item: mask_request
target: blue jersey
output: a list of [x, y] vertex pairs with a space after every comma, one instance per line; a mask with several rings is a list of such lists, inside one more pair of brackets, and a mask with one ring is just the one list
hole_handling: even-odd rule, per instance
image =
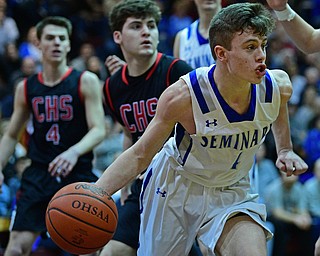
[[275, 80], [270, 72], [268, 71], [261, 84], [251, 84], [251, 97], [247, 113], [239, 114], [228, 105], [219, 92], [213, 78], [213, 73], [216, 65], [212, 65], [211, 67], [199, 68], [182, 77], [187, 84], [189, 88], [191, 96], [194, 119], [196, 126], [196, 134], [189, 135], [179, 123], [176, 128], [175, 139], [173, 145], [167, 145], [163, 148], [170, 148], [175, 151], [176, 159], [179, 161], [178, 170], [181, 174], [189, 179], [206, 186], [219, 187], [227, 186], [237, 182], [247, 175], [253, 164], [255, 155], [259, 147], [263, 142], [267, 134], [271, 129], [271, 125], [278, 117], [281, 101], [279, 88]]
[[215, 63], [214, 59], [213, 59], [208, 39], [203, 37], [199, 32], [198, 29], [199, 24], [199, 20], [197, 20], [191, 24], [191, 25], [184, 29], [180, 33], [180, 45], [179, 58], [186, 61], [192, 68], [207, 67]]

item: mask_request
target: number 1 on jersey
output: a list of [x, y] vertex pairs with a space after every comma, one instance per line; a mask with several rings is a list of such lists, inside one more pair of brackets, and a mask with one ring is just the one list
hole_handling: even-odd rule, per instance
[[232, 169], [236, 169], [238, 164], [240, 163], [239, 159], [240, 159], [241, 154], [242, 156], [242, 151], [238, 156], [235, 162], [233, 163], [232, 168]]

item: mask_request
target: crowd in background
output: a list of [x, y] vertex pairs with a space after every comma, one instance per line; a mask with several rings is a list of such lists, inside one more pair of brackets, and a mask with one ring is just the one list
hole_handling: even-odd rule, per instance
[[[108, 13], [111, 7], [120, 0], [0, 0], [0, 130], [0, 137], [5, 128], [6, 124], [12, 113], [14, 90], [16, 84], [22, 79], [41, 70], [41, 55], [36, 46], [37, 37], [34, 25], [44, 17], [52, 15], [59, 15], [69, 18], [74, 26], [71, 40], [72, 49], [69, 55], [69, 64], [79, 70], [90, 70], [98, 75], [102, 83], [109, 75], [104, 63], [107, 56], [114, 54], [121, 58], [121, 51], [114, 42], [108, 24]], [[293, 85], [293, 94], [290, 101], [289, 108], [292, 140], [295, 151], [299, 153], [309, 166], [309, 170], [291, 183], [300, 185], [295, 187], [295, 192], [301, 196], [297, 199], [283, 194], [283, 199], [292, 201], [284, 203], [288, 210], [293, 213], [302, 215], [306, 212], [311, 216], [311, 221], [308, 228], [299, 223], [294, 223], [296, 228], [304, 231], [309, 229], [311, 224], [314, 228], [310, 235], [315, 237], [319, 235], [320, 217], [320, 72], [320, 53], [305, 55], [295, 47], [279, 24], [269, 39], [267, 50], [267, 65], [269, 69], [278, 68], [287, 71], [291, 78]], [[172, 55], [174, 38], [177, 32], [190, 24], [197, 18], [197, 13], [192, 0], [156, 0], [161, 7], [162, 11], [162, 19], [159, 25], [160, 36], [159, 51]], [[5, 173], [5, 185], [0, 196], [0, 216], [10, 216], [21, 173], [28, 163], [23, 136], [21, 142], [10, 162]], [[106, 117], [106, 123], [109, 133], [104, 143], [96, 149], [95, 167], [99, 175], [121, 151], [121, 130], [114, 124], [110, 118]], [[320, 1], [314, 0], [290, 1], [290, 6], [309, 23], [316, 28], [320, 28]], [[261, 158], [257, 158], [257, 163], [261, 165], [260, 177], [268, 176], [262, 170], [266, 172], [275, 167], [276, 153], [273, 138], [269, 136], [265, 143], [265, 151], [262, 157], [267, 160], [268, 164], [261, 164]], [[260, 191], [270, 208], [270, 220], [277, 230], [279, 226], [272, 211], [274, 200], [273, 196], [281, 197], [265, 191]], [[224, 0], [223, 6], [241, 1]], [[260, 187], [275, 180], [266, 178]], [[299, 251], [295, 249], [288, 250], [293, 255]], [[284, 191], [289, 193], [292, 186], [287, 186]], [[285, 182], [280, 182], [279, 186], [285, 186]], [[284, 178], [278, 175], [279, 180]]]

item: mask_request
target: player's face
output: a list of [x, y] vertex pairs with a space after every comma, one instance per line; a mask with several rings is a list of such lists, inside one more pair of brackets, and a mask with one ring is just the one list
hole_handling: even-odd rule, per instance
[[266, 55], [267, 37], [254, 34], [250, 32], [243, 32], [242, 34], [236, 33], [232, 41], [231, 46], [231, 51], [226, 51], [228, 70], [234, 75], [245, 81], [256, 84], [261, 82], [266, 73], [266, 67], [265, 63], [266, 59]]
[[134, 55], [141, 55], [150, 56], [154, 54], [157, 48], [159, 40], [159, 33], [157, 25], [154, 19], [150, 17], [143, 19], [131, 17], [126, 20], [126, 21], [121, 32], [115, 32], [115, 36], [114, 36], [116, 43], [120, 44], [121, 47], [125, 54]]
[[54, 25], [48, 25], [44, 27], [42, 35], [40, 40], [39, 47], [41, 49], [43, 57], [43, 60], [53, 61], [56, 62], [60, 62], [66, 60], [67, 55], [70, 50], [70, 42], [68, 34], [67, 29], [63, 27]]
[[219, 8], [221, 8], [221, 0], [194, 0], [195, 3], [198, 9], [199, 9], [207, 11], [215, 10]]

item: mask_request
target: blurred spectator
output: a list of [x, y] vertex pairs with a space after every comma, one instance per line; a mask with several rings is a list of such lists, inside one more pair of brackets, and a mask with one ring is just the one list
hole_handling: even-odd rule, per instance
[[312, 15], [311, 13], [310, 23], [315, 27], [320, 27], [320, 1], [318, 0], [309, 0], [310, 3], [311, 1], [311, 9]]
[[18, 54], [18, 51], [15, 43], [8, 43], [5, 48], [5, 54], [1, 56], [0, 54], [0, 103], [1, 105], [3, 101], [7, 101], [7, 97], [12, 97], [13, 95], [13, 90], [14, 84], [10, 81], [11, 75], [21, 68], [21, 60]]
[[11, 93], [12, 95], [15, 86], [19, 80], [20, 81], [22, 78], [26, 78], [36, 73], [37, 72], [36, 68], [36, 64], [35, 60], [31, 57], [30, 56], [28, 57], [24, 57], [22, 60], [20, 69], [19, 69], [12, 73], [9, 79], [10, 94]]
[[[15, 150], [15, 151], [10, 158], [6, 166], [3, 171], [3, 173], [5, 177], [5, 181], [2, 185], [6, 184], [8, 187], [8, 189], [3, 186], [2, 187], [2, 195], [0, 192], [0, 209], [0, 216], [5, 216], [9, 217], [12, 209], [13, 201], [15, 197], [15, 193], [10, 190], [14, 189], [16, 189], [10, 185], [12, 185], [9, 179], [11, 176], [10, 174], [14, 168], [17, 159], [21, 157], [26, 155], [26, 151], [24, 147], [19, 143], [17, 143]], [[1, 138], [7, 128], [7, 126], [9, 123], [9, 119], [5, 119], [1, 118], [0, 121], [0, 138]], [[6, 207], [7, 209], [7, 215], [1, 215], [5, 210]]]
[[9, 186], [5, 183], [3, 183], [1, 188], [2, 192], [0, 194], [0, 254], [2, 251], [2, 249], [6, 248], [9, 236], [10, 217], [11, 209], [11, 205], [10, 190]]
[[316, 111], [315, 107], [316, 105], [316, 99], [317, 95], [316, 88], [313, 86], [307, 86], [303, 92], [301, 106], [298, 107], [294, 113], [292, 113], [291, 120], [291, 124], [293, 125], [291, 129], [294, 130], [295, 138], [295, 146], [298, 147], [302, 147], [303, 143], [303, 142], [308, 131], [308, 125], [309, 123], [315, 115]]
[[[304, 75], [307, 81], [307, 86], [313, 86], [316, 90], [316, 94], [319, 95], [320, 95], [320, 69], [316, 66], [312, 65], [308, 67], [307, 67], [304, 72]], [[320, 63], [320, 58], [319, 61]]]
[[8, 85], [6, 81], [5, 80], [4, 76], [1, 73], [0, 78], [0, 101], [2, 101], [6, 96], [7, 95], [9, 94]]
[[159, 34], [159, 38], [158, 51], [166, 54], [171, 55], [173, 54], [172, 45], [173, 47], [173, 40], [169, 34], [169, 28], [168, 30], [169, 23], [169, 19], [171, 11], [168, 7], [168, 1], [164, 0], [156, 0], [157, 3], [161, 11], [162, 15], [162, 17], [158, 25]]
[[24, 155], [16, 158], [12, 168], [6, 172], [5, 181], [9, 186], [10, 188], [10, 192], [11, 202], [13, 206], [15, 203], [16, 194], [20, 186], [22, 174], [26, 168], [27, 167], [31, 164], [31, 160], [27, 157]]
[[257, 185], [257, 191], [259, 195], [259, 200], [263, 203], [265, 203], [265, 195], [267, 186], [271, 184], [273, 181], [278, 179], [280, 174], [274, 163], [271, 159], [266, 158], [266, 145], [262, 144], [259, 149], [256, 155], [256, 169], [257, 167], [256, 173], [258, 182]]
[[312, 221], [307, 209], [306, 198], [304, 193], [303, 186], [298, 180], [298, 177], [294, 175], [287, 177], [285, 172], [281, 172], [281, 176], [270, 184], [266, 189], [265, 198], [268, 215], [268, 219], [275, 227], [274, 237], [273, 256], [299, 256], [303, 255], [312, 256], [313, 246], [311, 239], [311, 231], [310, 229]]
[[[283, 29], [281, 25], [277, 25], [275, 29], [268, 39], [267, 58], [266, 60], [268, 68], [272, 69], [273, 68], [284, 68], [284, 56], [290, 53], [295, 53], [294, 49], [296, 49], [292, 44]], [[291, 52], [290, 52], [286, 50], [291, 50]]]
[[8, 4], [10, 8], [10, 13], [16, 22], [21, 35], [21, 39], [25, 38], [27, 34], [29, 29], [42, 19], [47, 16], [58, 15], [66, 17], [70, 16], [76, 10], [74, 5], [79, 5], [80, 0], [18, 0], [9, 0]]
[[107, 26], [104, 28], [106, 33], [106, 38], [104, 44], [105, 54], [105, 58], [111, 55], [115, 55], [123, 59], [122, 52], [118, 44], [115, 43], [113, 39], [113, 34], [110, 28], [108, 19], [110, 10], [111, 10], [114, 5], [121, 1], [122, 0], [104, 0], [103, 2], [104, 14], [107, 19]]
[[[279, 178], [279, 172], [276, 167], [274, 162], [266, 157], [266, 152], [267, 148], [264, 142], [260, 147], [256, 155], [256, 161], [251, 172], [251, 179], [253, 191], [251, 192], [259, 194], [259, 202], [265, 203], [265, 195], [267, 186], [275, 180]], [[273, 238], [267, 242], [267, 255], [270, 256], [272, 255], [273, 247]], [[269, 221], [267, 221], [267, 225], [270, 230], [274, 233], [274, 228], [273, 224]]]
[[105, 66], [101, 60], [96, 56], [91, 56], [87, 61], [86, 65], [86, 69], [96, 74], [100, 80], [102, 85], [107, 77], [107, 71]]
[[[18, 158], [26, 155], [26, 147], [19, 142], [16, 145], [14, 153], [13, 153], [11, 158], [10, 158], [8, 163], [9, 165], [13, 165], [17, 157]], [[7, 128], [10, 120], [9, 118], [1, 118], [0, 121], [0, 140]]]
[[[8, 119], [10, 118], [13, 112], [14, 100], [14, 93], [12, 93], [7, 95], [1, 99], [0, 104], [2, 112], [2, 117]], [[16, 82], [18, 83], [20, 80]]]
[[6, 15], [6, 5], [0, 5], [0, 55], [3, 55], [5, 51], [5, 47], [7, 43], [17, 42], [18, 39], [20, 35], [17, 25], [14, 19]]
[[320, 158], [318, 158], [315, 162], [313, 169], [313, 174], [315, 175], [304, 184], [305, 190], [305, 194], [307, 197], [307, 204], [308, 210], [312, 218], [312, 234], [313, 244], [316, 244], [315, 243], [318, 238], [320, 234]]
[[9, 119], [11, 116], [13, 112], [14, 102], [14, 96], [16, 87], [21, 80], [31, 75], [35, 72], [35, 65], [34, 61], [30, 57], [26, 57], [22, 62], [21, 68], [17, 70], [12, 73], [10, 79], [10, 83], [8, 83], [8, 92], [9, 92], [6, 96], [1, 99], [0, 104], [0, 105], [2, 109], [2, 117], [5, 118]]
[[[309, 67], [313, 67], [317, 68], [319, 74], [320, 66], [320, 52], [316, 52], [316, 53], [305, 54], [303, 57], [304, 57], [304, 60], [303, 60], [306, 67], [301, 71], [304, 72], [305, 72], [306, 68]], [[310, 84], [315, 84], [319, 83], [319, 77], [318, 75], [317, 79], [313, 76], [311, 76]], [[310, 74], [313, 74], [314, 76], [315, 72], [314, 72]], [[305, 73], [306, 76], [309, 74]], [[314, 78], [313, 80], [311, 79]]]
[[[308, 130], [303, 144], [303, 148], [305, 156], [304, 155], [305, 160], [309, 167], [309, 173], [311, 169], [312, 171], [313, 165], [318, 158], [320, 158], [320, 115], [317, 115], [311, 120], [310, 125]], [[319, 102], [319, 106], [317, 107], [320, 107], [320, 96], [318, 96], [317, 101]]]
[[[171, 49], [174, 49], [173, 48], [174, 39], [178, 31], [179, 31], [190, 25], [193, 21], [192, 17], [189, 16], [190, 1], [188, 0], [174, 0], [172, 7], [172, 12], [168, 18], [167, 29], [170, 45], [171, 43]], [[172, 50], [171, 50], [170, 54], [173, 55]]]
[[286, 65], [285, 69], [288, 73], [292, 82], [292, 86], [293, 90], [290, 100], [290, 104], [296, 105], [300, 104], [301, 100], [301, 97], [304, 90], [307, 85], [307, 80], [304, 76], [299, 73], [298, 64], [296, 58], [291, 58], [291, 60], [286, 63]]
[[103, 7], [105, 15], [108, 16], [110, 11], [113, 7], [115, 5], [121, 1], [122, 0], [104, 0], [103, 3]]
[[107, 37], [111, 35], [107, 33], [108, 21], [106, 15], [105, 17], [103, 2], [99, 0], [82, 0], [80, 2], [83, 8], [73, 15], [70, 16], [70, 20], [71, 20], [74, 27], [71, 40], [72, 43], [71, 58], [75, 57], [79, 51], [79, 46], [83, 44], [84, 42], [91, 43], [95, 49], [95, 54], [101, 59], [106, 59], [105, 46], [105, 42]]
[[304, 157], [303, 146], [303, 141], [306, 134], [305, 132], [305, 134], [301, 132], [299, 121], [296, 117], [295, 119], [294, 117], [299, 107], [298, 104], [291, 104], [289, 101], [288, 107], [289, 117], [290, 127], [291, 137], [292, 139], [293, 147], [297, 153], [298, 152], [302, 157]]
[[71, 59], [70, 64], [71, 66], [79, 71], [83, 71], [86, 69], [86, 65], [88, 60], [91, 56], [95, 55], [95, 50], [92, 44], [90, 43], [82, 43], [80, 47], [79, 54], [75, 58]]
[[0, 200], [0, 218], [6, 217], [4, 218], [6, 218], [10, 217], [11, 209], [11, 203], [12, 203], [11, 199], [10, 190], [9, 186], [5, 183], [3, 183], [1, 187]]
[[21, 67], [21, 63], [22, 61], [19, 55], [17, 45], [14, 43], [8, 43], [5, 47], [5, 51], [4, 55], [0, 55], [0, 72], [4, 74], [5, 78], [5, 81], [8, 83], [10, 79], [11, 74], [16, 71]]
[[320, 25], [320, 4], [319, 0], [304, 0], [300, 1], [294, 1], [297, 2], [293, 5], [292, 6], [299, 14], [313, 26], [315, 27], [319, 27]]
[[19, 55], [22, 59], [26, 57], [31, 57], [35, 62], [36, 66], [36, 70], [37, 72], [41, 71], [41, 63], [42, 55], [40, 50], [38, 47], [38, 39], [36, 33], [36, 28], [33, 26], [29, 28], [27, 36], [25, 41], [22, 42], [19, 47]]

